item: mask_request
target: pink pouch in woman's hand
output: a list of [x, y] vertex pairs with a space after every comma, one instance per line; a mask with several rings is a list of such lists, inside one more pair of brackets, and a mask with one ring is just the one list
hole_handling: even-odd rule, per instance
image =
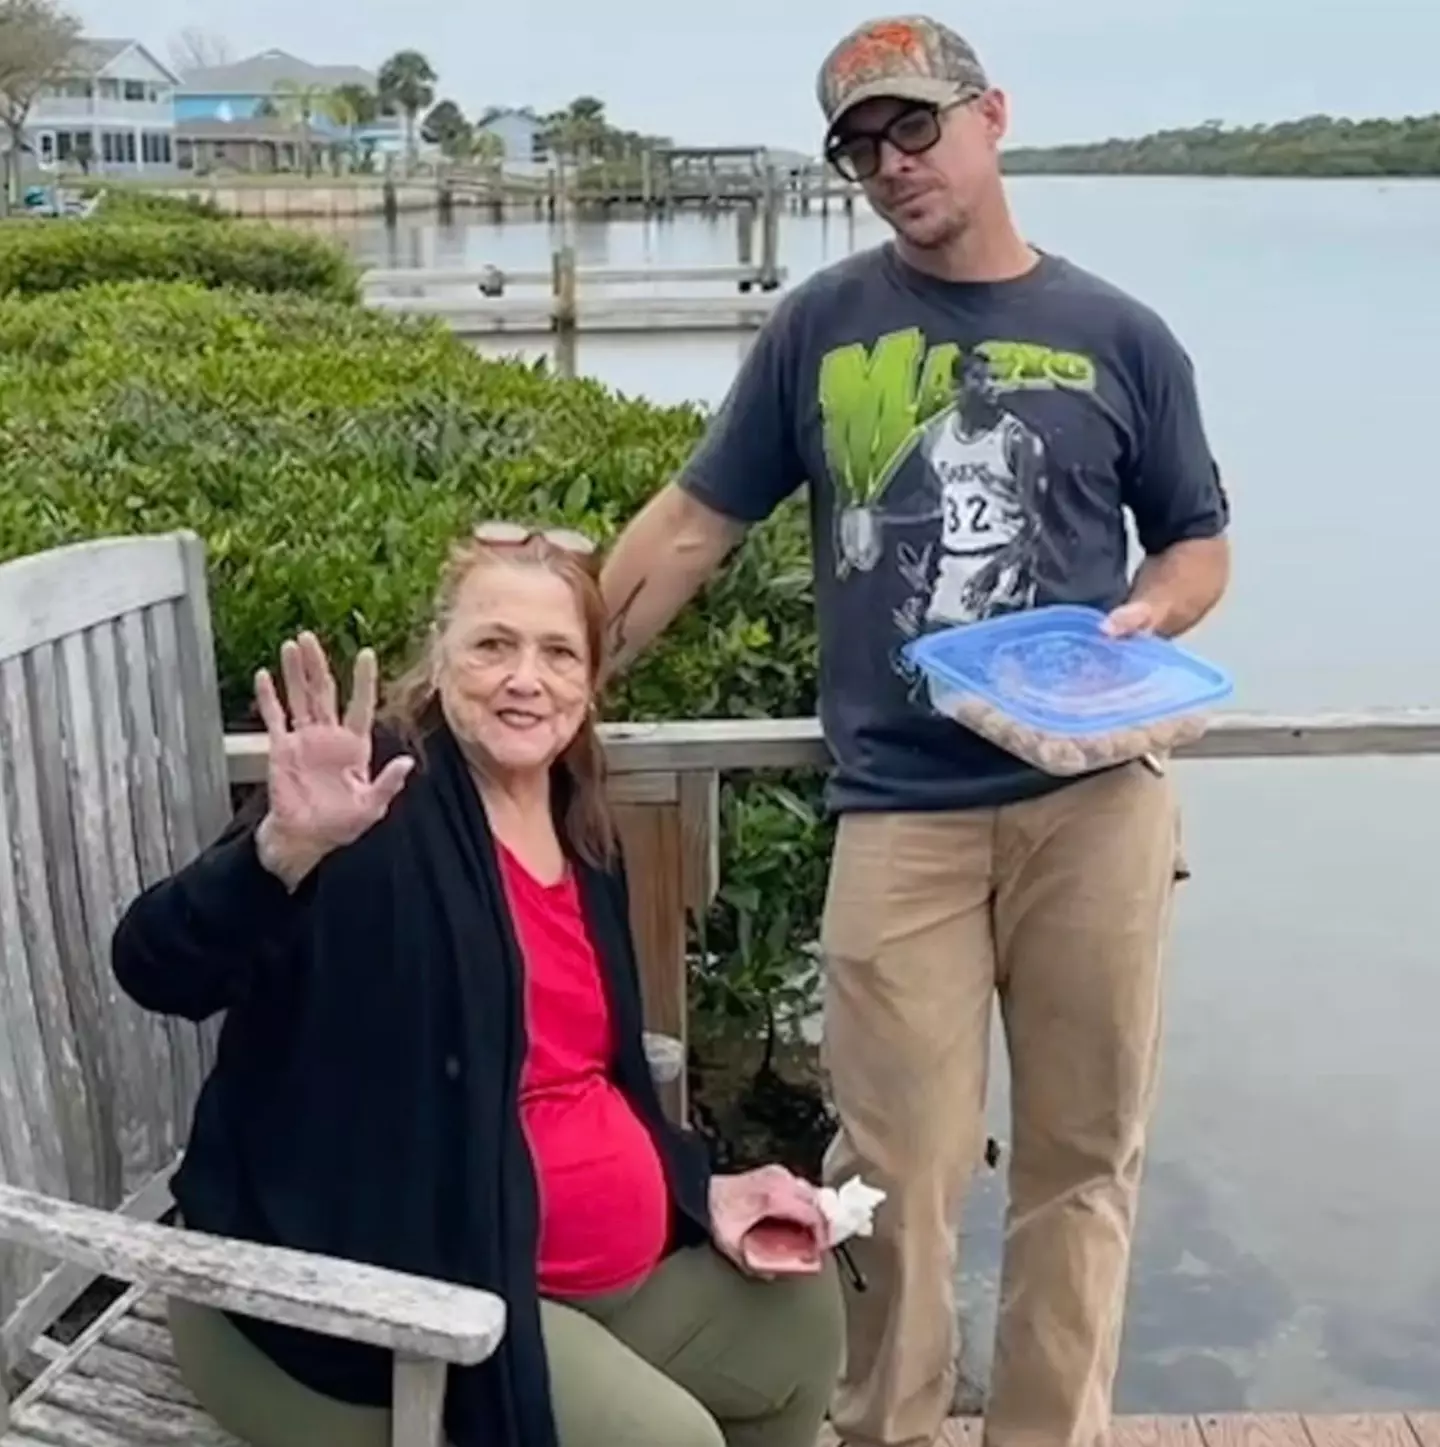
[[803, 1184], [784, 1173], [763, 1173], [755, 1181], [756, 1188], [745, 1203], [754, 1217], [747, 1223], [742, 1219], [739, 1252], [745, 1268], [759, 1275], [809, 1274], [820, 1270], [826, 1244], [826, 1222]]
[[745, 1267], [758, 1275], [774, 1276], [800, 1274], [812, 1274], [820, 1270], [823, 1250], [813, 1227], [806, 1223], [771, 1214], [761, 1218], [741, 1237], [740, 1250]]

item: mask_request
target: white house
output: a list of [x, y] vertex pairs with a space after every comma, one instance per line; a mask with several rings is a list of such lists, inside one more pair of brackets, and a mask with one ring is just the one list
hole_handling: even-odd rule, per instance
[[82, 170], [101, 175], [133, 175], [174, 170], [175, 88], [179, 79], [136, 40], [86, 38], [79, 41], [64, 74], [38, 96], [27, 119], [26, 143], [32, 157], [45, 169]]
[[551, 160], [545, 138], [545, 125], [541, 119], [526, 109], [493, 108], [476, 119], [476, 133], [494, 136], [500, 143], [501, 153], [498, 158], [506, 171], [520, 175], [541, 173], [549, 169]]

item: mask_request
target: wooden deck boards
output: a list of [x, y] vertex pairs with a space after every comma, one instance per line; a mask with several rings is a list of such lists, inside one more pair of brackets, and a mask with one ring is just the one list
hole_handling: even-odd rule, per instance
[[[134, 1293], [119, 1302], [70, 1348], [48, 1339], [39, 1344], [39, 1357], [49, 1364], [43, 1380], [17, 1401], [8, 1432], [0, 1424], [0, 1447], [182, 1447], [242, 1447], [202, 1412], [177, 1373], [160, 1298]], [[1427, 1412], [1339, 1415], [1255, 1414], [1207, 1414], [1199, 1416], [1130, 1416], [1118, 1418], [1108, 1447], [1440, 1447], [1440, 1410]], [[979, 1419], [956, 1419], [948, 1425], [943, 1447], [981, 1447]], [[818, 1447], [835, 1447], [835, 1438], [827, 1430]]]
[[[1411, 1413], [1338, 1414], [1209, 1414], [1198, 1416], [1123, 1416], [1116, 1420], [1109, 1447], [1440, 1447], [1440, 1411]], [[981, 1439], [979, 1419], [958, 1419], [948, 1424], [944, 1447], [979, 1447]], [[834, 1447], [834, 1437], [826, 1432], [820, 1447]]]

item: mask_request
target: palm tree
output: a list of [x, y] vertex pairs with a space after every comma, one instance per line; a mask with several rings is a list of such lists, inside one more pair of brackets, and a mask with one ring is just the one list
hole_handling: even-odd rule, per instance
[[347, 83], [335, 88], [332, 95], [353, 119], [350, 124], [360, 126], [371, 124], [378, 118], [380, 107], [379, 97], [365, 86], [357, 83]]
[[426, 116], [421, 128], [421, 135], [427, 142], [439, 146], [443, 154], [451, 159], [458, 159], [469, 153], [473, 128], [455, 101], [446, 99], [438, 102]]
[[378, 78], [378, 88], [381, 101], [399, 108], [405, 118], [407, 162], [413, 168], [416, 155], [415, 136], [417, 115], [434, 103], [437, 74], [426, 57], [416, 50], [402, 50], [394, 55], [381, 66]]
[[347, 83], [327, 92], [321, 100], [321, 113], [336, 126], [347, 132], [347, 148], [351, 165], [356, 161], [356, 132], [359, 127], [372, 123], [378, 117], [379, 107], [378, 97], [362, 85], [355, 83]]
[[469, 150], [470, 158], [496, 177], [500, 177], [503, 171], [504, 147], [500, 137], [490, 131], [472, 131], [469, 142]]
[[308, 177], [313, 174], [313, 161], [311, 120], [317, 112], [321, 112], [330, 94], [329, 88], [319, 84], [282, 79], [272, 89], [272, 98], [279, 116], [288, 126], [299, 126], [301, 133], [300, 147], [304, 174]]
[[573, 100], [564, 114], [566, 132], [575, 151], [577, 160], [592, 161], [603, 152], [610, 128], [606, 120], [604, 102], [593, 96], [583, 95]]

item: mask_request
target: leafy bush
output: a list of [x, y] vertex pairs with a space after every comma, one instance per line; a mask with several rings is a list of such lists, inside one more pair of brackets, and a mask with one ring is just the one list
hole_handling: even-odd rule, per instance
[[[208, 290], [196, 284], [122, 284], [0, 300], [0, 560], [88, 537], [192, 527], [206, 542], [224, 713], [231, 727], [251, 722], [251, 676], [298, 627], [314, 627], [345, 670], [359, 645], [374, 645], [385, 670], [398, 667], [424, 623], [439, 561], [453, 538], [487, 515], [570, 523], [607, 542], [688, 455], [705, 420], [699, 410], [623, 399], [591, 379], [559, 380], [538, 366], [482, 359], [443, 327], [312, 298]], [[815, 654], [807, 526], [794, 506], [755, 533], [735, 561], [624, 680], [608, 712], [630, 718], [781, 716], [813, 713]], [[813, 814], [816, 779], [782, 793], [767, 780], [726, 785], [725, 895], [708, 930], [727, 967], [700, 992], [718, 1008], [752, 1010], [777, 990], [814, 930], [826, 840]]]
[[174, 195], [140, 190], [132, 187], [93, 184], [82, 190], [85, 196], [102, 195], [97, 213], [107, 220], [134, 220], [184, 222], [189, 221], [202, 222], [225, 220], [225, 215], [211, 199], [187, 195]]
[[129, 217], [110, 221], [99, 215], [88, 219], [0, 226], [0, 294], [36, 294], [129, 280], [192, 281], [211, 288], [236, 287], [265, 292], [299, 292], [351, 303], [359, 299], [358, 274], [342, 251], [305, 234], [253, 223], [195, 224], [192, 220], [168, 221]]

